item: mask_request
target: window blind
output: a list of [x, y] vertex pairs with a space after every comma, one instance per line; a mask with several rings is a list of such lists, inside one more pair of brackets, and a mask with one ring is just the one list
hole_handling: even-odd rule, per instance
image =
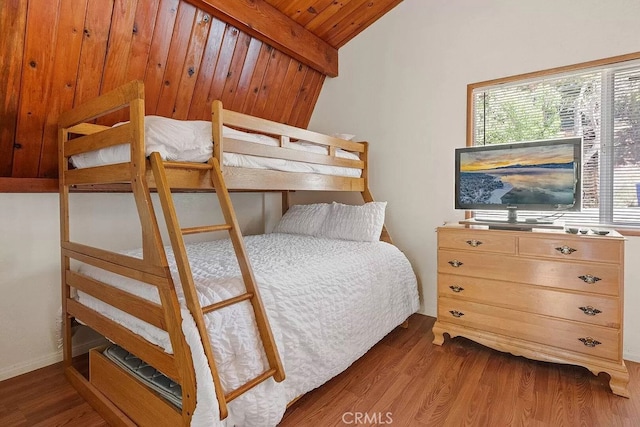
[[[520, 217], [561, 216], [566, 223], [620, 224], [640, 226], [640, 72], [640, 61], [630, 61], [612, 66], [589, 69], [502, 84], [490, 87], [477, 87], [473, 93], [472, 145], [482, 145], [576, 136], [583, 138], [582, 181], [582, 208], [580, 212], [551, 213], [547, 212], [519, 212]], [[506, 213], [493, 211], [481, 211], [483, 217], [506, 217]]]

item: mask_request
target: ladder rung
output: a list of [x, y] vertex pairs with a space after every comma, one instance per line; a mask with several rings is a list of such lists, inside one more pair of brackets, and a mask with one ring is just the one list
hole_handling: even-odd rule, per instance
[[225, 395], [225, 400], [228, 402], [234, 399], [240, 395], [264, 381], [270, 377], [273, 376], [276, 371], [275, 369], [270, 369], [242, 386]]
[[174, 162], [164, 161], [163, 164], [165, 168], [182, 169], [191, 169], [204, 170], [208, 170], [212, 169], [212, 165], [206, 163], [184, 162]]
[[255, 295], [252, 293], [247, 293], [216, 303], [210, 305], [202, 308], [203, 313], [208, 313], [228, 306], [237, 303], [247, 300], [253, 297]]
[[183, 228], [181, 230], [182, 234], [185, 235], [198, 233], [209, 232], [222, 231], [231, 229], [231, 225], [227, 224], [219, 224], [221, 225], [202, 226]]

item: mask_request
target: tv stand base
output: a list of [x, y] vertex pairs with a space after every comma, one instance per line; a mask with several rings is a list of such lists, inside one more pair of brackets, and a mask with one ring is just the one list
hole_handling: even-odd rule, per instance
[[486, 226], [490, 229], [495, 230], [529, 231], [535, 228], [538, 229], [554, 229], [561, 230], [565, 227], [562, 223], [550, 222], [542, 222], [538, 221], [534, 222], [522, 221], [512, 222], [497, 220], [486, 220], [469, 219], [460, 221], [459, 224], [468, 225]]

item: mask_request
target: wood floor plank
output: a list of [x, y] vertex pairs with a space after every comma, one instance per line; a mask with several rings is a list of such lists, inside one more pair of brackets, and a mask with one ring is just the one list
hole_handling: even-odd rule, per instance
[[[432, 345], [434, 318], [418, 315], [410, 317], [409, 329], [397, 328], [348, 369], [325, 384], [302, 397], [287, 410], [280, 427], [366, 425], [427, 426], [635, 426], [640, 425], [640, 363], [627, 362], [630, 375], [630, 400], [610, 393], [607, 374], [594, 375], [582, 367], [534, 361], [493, 350], [463, 338], [446, 339], [443, 346]], [[77, 393], [65, 379], [61, 365], [57, 364], [0, 383], [0, 427], [45, 427], [54, 426], [103, 427], [107, 425]], [[78, 358], [75, 363], [86, 367], [86, 358]]]

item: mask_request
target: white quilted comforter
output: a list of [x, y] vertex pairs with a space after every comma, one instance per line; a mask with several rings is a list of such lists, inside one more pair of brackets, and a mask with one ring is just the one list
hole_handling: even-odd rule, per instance
[[[286, 373], [286, 380], [279, 384], [270, 379], [232, 402], [228, 419], [220, 423], [210, 374], [192, 317], [183, 309], [183, 329], [193, 352], [198, 388], [197, 405], [191, 425], [229, 425], [262, 426], [276, 425], [280, 420], [289, 401], [317, 387], [343, 371], [388, 333], [419, 308], [416, 278], [407, 259], [395, 246], [382, 242], [360, 242], [324, 239], [305, 236], [273, 233], [245, 238], [245, 242]], [[264, 371], [267, 366], [248, 301], [206, 315], [207, 326], [225, 390], [230, 390]], [[188, 253], [202, 306], [243, 293], [244, 287], [229, 239], [188, 245]], [[166, 333], [81, 293], [80, 302], [103, 313], [171, 352], [171, 347]], [[160, 301], [154, 287], [83, 264], [80, 272], [154, 301]], [[168, 253], [176, 285], [179, 281], [172, 254]], [[183, 300], [181, 288], [178, 284], [179, 299]], [[139, 251], [129, 251], [129, 255], [140, 255]]]

